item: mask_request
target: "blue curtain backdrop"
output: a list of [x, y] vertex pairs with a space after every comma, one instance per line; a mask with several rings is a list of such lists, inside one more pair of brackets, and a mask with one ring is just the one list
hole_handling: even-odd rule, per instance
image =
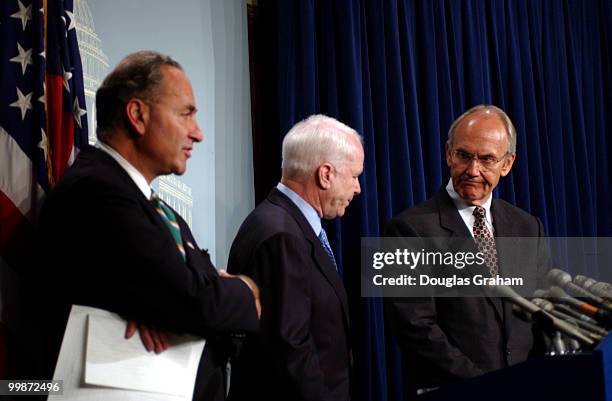
[[347, 123], [363, 135], [366, 155], [361, 195], [354, 200], [343, 220], [333, 222], [329, 229], [351, 304], [356, 383], [355, 400], [399, 400], [403, 398], [402, 371], [397, 348], [385, 329], [381, 301], [360, 298], [360, 236], [379, 236], [386, 222], [395, 214], [433, 195], [449, 178], [443, 154], [447, 131], [452, 121], [470, 106], [482, 103], [496, 104], [510, 115], [518, 131], [517, 160], [510, 176], [502, 180], [495, 194], [541, 218], [550, 236], [612, 236], [611, 185], [612, 79], [612, 1], [476, 0], [449, 1], [431, 0], [326, 0], [260, 1], [259, 56], [254, 58], [263, 71], [257, 84], [260, 92], [258, 111], [267, 115], [260, 124], [255, 149], [258, 200], [278, 181], [281, 138], [294, 123], [313, 113], [325, 113]]

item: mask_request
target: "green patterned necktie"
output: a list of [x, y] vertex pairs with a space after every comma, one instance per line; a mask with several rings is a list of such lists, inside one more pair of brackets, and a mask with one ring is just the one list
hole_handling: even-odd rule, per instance
[[186, 260], [186, 255], [180, 230], [176, 217], [173, 211], [158, 197], [156, 193], [152, 191], [151, 200], [155, 208], [155, 209], [162, 219], [162, 220], [169, 229], [178, 249], [182, 256], [183, 260]]

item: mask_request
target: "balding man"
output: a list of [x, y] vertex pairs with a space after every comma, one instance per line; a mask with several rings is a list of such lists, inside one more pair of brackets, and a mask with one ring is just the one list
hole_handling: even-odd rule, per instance
[[321, 224], [321, 219], [332, 219], [343, 216], [347, 207], [355, 195], [360, 193], [359, 176], [363, 171], [364, 153], [360, 136], [352, 129], [334, 119], [317, 114], [295, 125], [284, 138], [282, 149], [282, 179], [265, 200], [244, 221], [231, 247], [228, 267], [230, 272], [246, 274], [254, 278], [261, 289], [262, 311], [260, 336], [248, 338], [240, 356], [234, 365], [230, 400], [302, 400], [337, 401], [349, 399], [349, 383], [351, 360], [347, 299], [326, 234]]
[[[465, 243], [472, 243], [475, 250], [482, 252], [486, 261], [479, 272], [488, 277], [497, 277], [505, 254], [498, 254], [494, 237], [536, 237], [537, 245], [533, 254], [534, 265], [545, 265], [547, 261], [545, 252], [540, 252], [540, 239], [544, 234], [543, 227], [539, 219], [504, 201], [491, 197], [501, 177], [508, 175], [516, 158], [516, 131], [509, 117], [498, 107], [487, 105], [480, 105], [470, 109], [458, 118], [450, 128], [446, 145], [446, 162], [450, 169], [450, 181], [434, 197], [394, 217], [386, 227], [386, 236], [446, 239], [443, 251], [453, 251], [451, 242], [459, 240]], [[530, 325], [513, 314], [511, 304], [502, 299], [487, 297], [448, 298], [440, 297], [395, 299], [387, 303], [386, 312], [406, 363], [406, 383], [411, 397], [416, 394], [417, 389], [430, 388], [461, 379], [472, 377], [525, 360], [532, 347], [533, 339]]]

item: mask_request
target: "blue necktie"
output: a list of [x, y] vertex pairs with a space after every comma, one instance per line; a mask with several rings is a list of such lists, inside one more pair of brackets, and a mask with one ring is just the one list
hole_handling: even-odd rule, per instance
[[318, 237], [330, 259], [337, 272], [338, 269], [334, 255], [327, 237], [325, 230], [322, 228], [320, 233]]

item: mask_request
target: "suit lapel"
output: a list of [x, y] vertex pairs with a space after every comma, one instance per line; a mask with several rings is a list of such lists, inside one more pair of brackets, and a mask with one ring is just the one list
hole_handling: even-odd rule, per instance
[[513, 252], [505, 251], [505, 242], [500, 242], [499, 238], [512, 236], [512, 222], [509, 218], [507, 213], [503, 213], [503, 204], [494, 198], [491, 205], [491, 213], [493, 221], [494, 234], [498, 256], [498, 265], [500, 274], [508, 273], [506, 266], [512, 266], [511, 258], [513, 257]]
[[348, 303], [345, 290], [338, 273], [334, 267], [329, 257], [318, 238], [315, 234], [310, 224], [296, 205], [286, 196], [281, 192], [274, 188], [268, 196], [268, 200], [272, 203], [284, 209], [297, 223], [306, 239], [311, 245], [313, 259], [317, 268], [330, 284], [341, 303], [345, 320], [348, 328]]
[[[511, 267], [519, 266], [518, 258], [520, 257], [518, 252], [511, 249], [520, 249], [519, 243], [508, 243], [513, 240], [511, 238], [520, 236], [520, 232], [516, 232], [514, 223], [511, 218], [511, 214], [506, 209], [504, 203], [499, 200], [494, 198], [491, 207], [491, 212], [492, 216], [498, 255], [498, 264], [500, 275], [515, 275], [517, 272]], [[504, 310], [504, 316], [510, 316], [514, 313], [512, 309], [512, 303], [502, 299], [500, 301]], [[506, 338], [510, 338], [512, 324], [504, 324], [505, 328]], [[499, 238], [505, 238], [501, 244]]]
[[[84, 158], [103, 170], [108, 169], [112, 170], [112, 173], [108, 173], [108, 176], [113, 178], [120, 185], [125, 189], [126, 195], [139, 202], [144, 212], [152, 223], [160, 230], [164, 232], [171, 244], [176, 248], [175, 241], [166, 225], [161, 219], [150, 200], [146, 198], [142, 192], [134, 182], [127, 172], [109, 155], [105, 152], [94, 147], [88, 147], [80, 152], [79, 158]], [[177, 255], [181, 253], [176, 249]], [[183, 231], [181, 227], [181, 235]]]
[[192, 270], [196, 274], [203, 274], [206, 276], [211, 277], [218, 276], [218, 272], [210, 260], [210, 256], [207, 251], [200, 249], [195, 240], [186, 222], [177, 213], [177, 222], [179, 225], [183, 241], [186, 254], [185, 264], [187, 268]]
[[436, 196], [440, 213], [440, 225], [452, 233], [452, 235], [462, 238], [470, 237], [471, 234], [466, 226], [452, 200], [448, 194], [445, 188], [442, 188]]

